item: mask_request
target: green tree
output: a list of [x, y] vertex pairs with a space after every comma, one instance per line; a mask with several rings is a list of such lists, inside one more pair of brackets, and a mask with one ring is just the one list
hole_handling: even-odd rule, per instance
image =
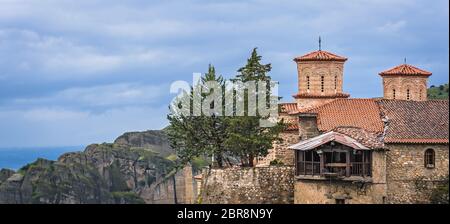
[[438, 184], [438, 186], [434, 189], [433, 190], [430, 198], [430, 202], [433, 204], [449, 204], [449, 176], [447, 176], [443, 182], [444, 183]]
[[[191, 116], [180, 113], [173, 112], [167, 116], [171, 125], [166, 129], [172, 147], [177, 150], [177, 154], [180, 164], [184, 164], [192, 161], [196, 158], [208, 156], [215, 159], [217, 166], [222, 167], [225, 162], [229, 162], [230, 157], [236, 158], [240, 160], [242, 166], [254, 166], [253, 160], [260, 156], [266, 156], [274, 141], [281, 140], [278, 136], [285, 126], [280, 122], [272, 127], [262, 127], [259, 122], [263, 119], [267, 119], [269, 115], [263, 116], [258, 110], [255, 116], [249, 113], [249, 103], [248, 96], [253, 93], [256, 97], [256, 101], [261, 97], [265, 97], [267, 107], [272, 102], [270, 85], [266, 90], [266, 94], [259, 96], [257, 90], [248, 90], [244, 91], [244, 97], [237, 95], [235, 90], [226, 90], [224, 80], [222, 76], [216, 74], [214, 67], [210, 65], [207, 73], [205, 73], [199, 84], [203, 90], [199, 97], [198, 92], [193, 90], [199, 86], [191, 87], [191, 92], [184, 95], [183, 98], [188, 99], [191, 105], [190, 112], [192, 114], [194, 110], [201, 109], [202, 105], [196, 105], [193, 98], [200, 97], [203, 101], [216, 91], [220, 91], [220, 96], [224, 97], [226, 91], [233, 96], [233, 105], [229, 105], [233, 110], [233, 114], [237, 115], [237, 105], [244, 104], [244, 116], [222, 116], [225, 109], [226, 100], [221, 101], [222, 114], [213, 114], [210, 116], [202, 113], [201, 116]], [[261, 64], [261, 56], [259, 56], [255, 47], [245, 66], [238, 70], [239, 74], [232, 80], [236, 82], [261, 81], [270, 84], [271, 78], [268, 74], [271, 69], [271, 64]], [[219, 83], [219, 90], [213, 89], [209, 90], [207, 84], [210, 81], [215, 81]], [[216, 101], [212, 101], [208, 107], [214, 108]], [[202, 102], [205, 106], [210, 101]], [[260, 88], [266, 88], [267, 84]], [[182, 105], [176, 105], [178, 109]]]
[[[226, 151], [225, 144], [225, 140], [227, 136], [224, 120], [222, 116], [214, 114], [212, 116], [204, 114], [197, 116], [187, 116], [182, 114], [172, 113], [167, 116], [171, 126], [167, 128], [168, 137], [172, 147], [177, 150], [177, 155], [182, 165], [191, 161], [195, 158], [208, 157], [214, 157], [219, 167], [222, 167], [224, 162], [224, 155]], [[214, 91], [220, 91], [220, 95], [223, 96], [224, 84], [224, 80], [222, 76], [216, 75], [215, 68], [211, 65], [209, 65], [208, 71], [201, 79], [201, 83], [198, 84], [204, 89], [201, 94], [200, 98], [204, 99]], [[182, 97], [188, 98], [191, 103], [190, 111], [192, 115], [194, 109], [201, 109], [201, 105], [194, 104], [194, 94], [200, 94], [194, 92], [192, 89], [190, 94], [186, 94]], [[219, 90], [209, 89], [205, 84], [209, 81], [215, 81], [219, 83], [220, 88]], [[214, 108], [214, 102], [209, 107]]]
[[[236, 101], [244, 100], [244, 116], [227, 117], [228, 128], [227, 129], [228, 137], [226, 143], [232, 153], [241, 160], [241, 166], [254, 166], [254, 159], [261, 156], [266, 156], [274, 141], [281, 141], [279, 134], [284, 128], [283, 124], [279, 121], [274, 127], [261, 127], [260, 122], [261, 119], [266, 119], [269, 117], [263, 116], [257, 109], [256, 116], [249, 116], [249, 103], [248, 101], [250, 93], [256, 95], [256, 101], [258, 102], [259, 97], [266, 97], [266, 106], [272, 103], [270, 99], [271, 92], [270, 85], [264, 86], [256, 86], [257, 88], [266, 88], [266, 95], [258, 95], [258, 92], [250, 92], [256, 90], [245, 90], [243, 99], [236, 97]], [[250, 57], [247, 61], [246, 65], [238, 70], [239, 73], [233, 81], [247, 82], [248, 81], [264, 81], [268, 84], [270, 84], [271, 78], [268, 74], [271, 69], [271, 64], [261, 64], [261, 56], [258, 55], [257, 48], [254, 48]]]

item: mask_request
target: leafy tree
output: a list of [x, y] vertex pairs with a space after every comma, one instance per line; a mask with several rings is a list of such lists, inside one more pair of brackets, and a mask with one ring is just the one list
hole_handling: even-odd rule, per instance
[[[211, 116], [203, 114], [200, 116], [189, 116], [173, 113], [168, 115], [168, 119], [171, 125], [167, 128], [168, 137], [172, 147], [177, 150], [177, 154], [182, 164], [192, 161], [194, 158], [209, 157], [214, 156], [216, 162], [219, 167], [223, 166], [225, 149], [226, 129], [223, 121], [223, 117], [215, 114]], [[221, 95], [223, 95], [224, 83], [223, 77], [215, 74], [215, 68], [211, 65], [209, 65], [208, 71], [201, 80], [200, 84], [202, 88], [206, 89], [205, 93], [200, 93], [202, 100], [214, 91], [221, 91]], [[208, 90], [205, 84], [209, 81], [217, 81], [220, 85], [220, 90]], [[182, 97], [188, 98], [191, 103], [192, 107], [201, 107], [201, 105], [196, 105], [193, 103], [194, 93], [193, 88], [190, 94], [186, 94]], [[190, 110], [191, 114], [195, 108], [191, 108]], [[209, 106], [214, 107], [214, 102]]]
[[[248, 116], [250, 108], [249, 108], [248, 96], [252, 94], [256, 95], [256, 101], [260, 97], [266, 97], [266, 106], [270, 103], [275, 103], [270, 101], [271, 92], [270, 87], [266, 89], [266, 95], [262, 96], [258, 95], [258, 92], [249, 92], [253, 90], [246, 90], [243, 98], [236, 98], [236, 101], [243, 100], [245, 113], [244, 116], [240, 116], [228, 117], [228, 136], [226, 143], [234, 155], [241, 159], [241, 166], [254, 166], [254, 159], [261, 156], [266, 156], [269, 150], [272, 146], [273, 141], [282, 141], [278, 136], [283, 129], [282, 123], [278, 123], [273, 127], [260, 127], [260, 119], [266, 119], [269, 117], [261, 115], [260, 111], [257, 111], [256, 116]], [[261, 64], [261, 56], [258, 55], [256, 47], [254, 48], [250, 57], [247, 61], [246, 65], [238, 70], [239, 73], [233, 81], [239, 81], [243, 82], [252, 81], [264, 81], [270, 84], [271, 78], [268, 74], [271, 69], [271, 64]], [[267, 87], [257, 86], [257, 88], [265, 88]]]
[[449, 177], [447, 176], [445, 180], [442, 184], [440, 184], [434, 189], [433, 190], [431, 195], [430, 200], [432, 204], [449, 204]]
[[[260, 127], [260, 119], [267, 119], [269, 115], [263, 116], [258, 110], [255, 116], [249, 113], [249, 107], [248, 95], [255, 94], [257, 102], [259, 97], [266, 97], [266, 107], [270, 103], [274, 103], [270, 97], [271, 91], [270, 87], [266, 89], [266, 95], [259, 96], [257, 90], [248, 90], [244, 91], [244, 97], [240, 96], [238, 97], [235, 90], [226, 90], [224, 79], [220, 75], [216, 75], [215, 68], [210, 65], [206, 74], [202, 77], [200, 85], [202, 89], [200, 97], [196, 91], [192, 91], [199, 86], [195, 86], [192, 88], [190, 93], [186, 93], [183, 97], [191, 103], [190, 113], [202, 106], [193, 104], [195, 97], [199, 97], [203, 100], [207, 99], [215, 91], [220, 91], [223, 100], [226, 91], [233, 96], [233, 105], [226, 105], [232, 107], [234, 115], [237, 115], [237, 104], [243, 104], [245, 109], [244, 116], [222, 116], [225, 109], [226, 100], [221, 101], [222, 114], [201, 114], [201, 116], [189, 116], [174, 112], [168, 115], [170, 125], [167, 129], [168, 136], [172, 147], [177, 150], [177, 155], [181, 164], [193, 161], [197, 158], [201, 158], [206, 156], [214, 158], [217, 166], [222, 167], [226, 162], [230, 164], [230, 157], [240, 160], [242, 166], [254, 166], [253, 160], [258, 157], [267, 155], [268, 151], [272, 146], [273, 141], [281, 140], [278, 136], [284, 127], [281, 123], [276, 123], [275, 127]], [[271, 64], [261, 64], [261, 56], [258, 55], [255, 47], [245, 66], [238, 70], [239, 73], [233, 81], [243, 83], [249, 81], [262, 81], [270, 84], [271, 77], [267, 74], [271, 71]], [[215, 81], [219, 83], [219, 90], [213, 89], [209, 90], [206, 84], [210, 81]], [[210, 103], [210, 109], [214, 108], [216, 101]]]
[[254, 48], [251, 54], [250, 58], [247, 59], [247, 62], [246, 66], [242, 67], [238, 70], [239, 73], [234, 80], [238, 80], [243, 82], [252, 81], [267, 81], [271, 79], [271, 77], [267, 75], [271, 70], [271, 64], [261, 64], [261, 62], [262, 56], [258, 55], [257, 50], [257, 48]]

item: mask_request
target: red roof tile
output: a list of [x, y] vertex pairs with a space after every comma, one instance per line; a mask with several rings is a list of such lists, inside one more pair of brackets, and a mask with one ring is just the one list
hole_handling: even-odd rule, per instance
[[286, 113], [290, 114], [294, 112], [297, 112], [298, 110], [297, 103], [281, 103], [279, 104], [280, 108], [280, 112], [282, 113]]
[[341, 61], [343, 62], [347, 60], [347, 58], [325, 51], [321, 50], [319, 50], [317, 51], [311, 52], [305, 55], [294, 58], [294, 61]]
[[365, 146], [372, 149], [384, 149], [384, 145], [380, 134], [369, 132], [361, 128], [353, 127], [338, 127], [334, 129], [333, 130], [333, 131], [341, 133], [350, 137], [356, 140]]
[[402, 64], [402, 65], [397, 66], [388, 70], [387, 70], [380, 73], [378, 74], [382, 76], [393, 75], [415, 75], [426, 76], [430, 76], [433, 74], [432, 73], [418, 68], [411, 65], [406, 64]]
[[447, 144], [449, 143], [449, 139], [402, 139], [390, 138], [386, 138], [383, 140], [387, 143], [406, 143], [425, 144]]
[[297, 99], [300, 98], [348, 98], [350, 95], [346, 93], [342, 93], [328, 94], [320, 95], [322, 94], [315, 94], [303, 93], [301, 94], [299, 93], [292, 96]]
[[299, 129], [299, 122], [297, 117], [292, 117], [294, 118], [284, 118], [284, 123], [288, 126], [285, 129], [285, 131], [295, 131]]
[[317, 123], [319, 131], [330, 131], [340, 126], [355, 127], [362, 128], [370, 132], [379, 133], [383, 132], [384, 128], [384, 124], [381, 119], [379, 106], [374, 99], [338, 99], [301, 113], [313, 113], [317, 114]]
[[288, 147], [289, 149], [300, 150], [304, 151], [314, 149], [319, 147], [320, 146], [328, 143], [334, 141], [352, 148], [355, 149], [363, 150], [367, 150], [371, 149], [351, 137], [344, 134], [337, 132], [331, 131], [326, 133], [316, 136], [312, 138], [301, 141], [299, 143], [292, 145]]
[[378, 100], [383, 117], [389, 122], [386, 130], [385, 139], [385, 143], [449, 143], [449, 105], [448, 100], [411, 101], [397, 100]]

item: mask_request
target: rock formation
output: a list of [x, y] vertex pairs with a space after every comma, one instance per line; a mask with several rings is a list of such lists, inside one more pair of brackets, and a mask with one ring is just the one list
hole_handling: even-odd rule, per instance
[[0, 203], [41, 203], [56, 204], [117, 203], [121, 204], [140, 203], [176, 203], [190, 203], [185, 194], [186, 186], [185, 182], [186, 169], [181, 172], [175, 173], [175, 163], [169, 155], [174, 153], [167, 142], [167, 138], [162, 131], [139, 132], [127, 133], [116, 139], [115, 143], [94, 144], [87, 146], [83, 152], [76, 152], [63, 154], [55, 161], [40, 159], [23, 167], [17, 171], [2, 169], [0, 173]]

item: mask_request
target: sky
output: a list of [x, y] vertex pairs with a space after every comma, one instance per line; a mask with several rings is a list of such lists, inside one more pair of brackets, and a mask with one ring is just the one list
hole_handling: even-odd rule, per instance
[[266, 0], [233, 1], [209, 0], [120, 1], [116, 0], [0, 0], [0, 147], [26, 147], [84, 145], [91, 143], [110, 142], [124, 132], [163, 128], [168, 124], [166, 117], [168, 106], [174, 95], [169, 92], [170, 84], [177, 80], [191, 81], [193, 72], [206, 72], [209, 63], [213, 64], [218, 72], [227, 78], [234, 77], [237, 69], [244, 65], [253, 48], [257, 46], [264, 63], [272, 63], [273, 68], [270, 74], [273, 79], [280, 82], [279, 91], [285, 102], [293, 101], [292, 96], [296, 91], [297, 81], [296, 66], [292, 58], [318, 49], [318, 37], [322, 36], [322, 49], [347, 57], [344, 73], [344, 90], [356, 98], [382, 96], [382, 87], [379, 72], [403, 63], [405, 56], [408, 63], [432, 72], [428, 85], [448, 83], [449, 65], [449, 2], [445, 0], [335, 0], [272, 1]]

